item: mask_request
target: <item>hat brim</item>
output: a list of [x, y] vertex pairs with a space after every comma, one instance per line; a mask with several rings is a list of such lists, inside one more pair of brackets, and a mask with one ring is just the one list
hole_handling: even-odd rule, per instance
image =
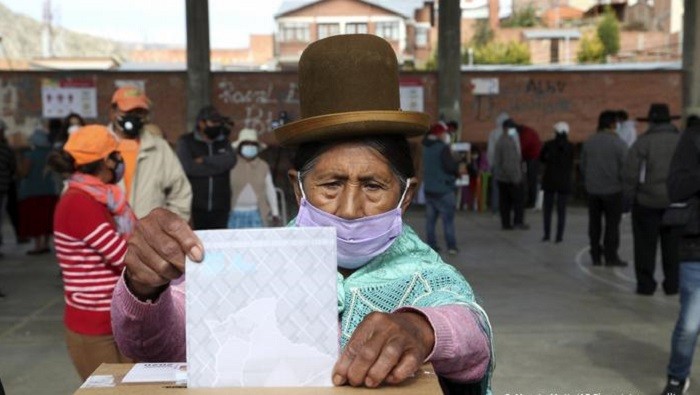
[[241, 144], [246, 143], [250, 143], [257, 144], [261, 152], [262, 151], [266, 149], [267, 149], [267, 144], [264, 143], [260, 141], [250, 140], [237, 140], [233, 142], [232, 141], [231, 145], [234, 150], [237, 150]]
[[[664, 122], [664, 120], [653, 120], [649, 118], [636, 118], [637, 121], [642, 122]], [[681, 116], [677, 115], [671, 115], [668, 120], [677, 120], [682, 118]]]
[[281, 146], [294, 146], [305, 142], [330, 140], [351, 137], [360, 137], [381, 134], [389, 134], [402, 135], [406, 137], [412, 137], [425, 134], [429, 128], [429, 115], [420, 112], [388, 111], [356, 111], [310, 117], [283, 125], [274, 131], [275, 137]]

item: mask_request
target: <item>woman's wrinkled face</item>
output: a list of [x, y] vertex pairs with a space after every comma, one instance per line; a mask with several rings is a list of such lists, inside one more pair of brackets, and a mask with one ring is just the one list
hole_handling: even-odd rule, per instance
[[[319, 156], [313, 168], [303, 176], [302, 182], [306, 198], [312, 205], [323, 211], [345, 219], [355, 219], [380, 214], [396, 208], [403, 192], [398, 179], [392, 171], [386, 158], [372, 148], [356, 143], [344, 143], [331, 148]], [[302, 196], [298, 186], [297, 171], [291, 170], [289, 175], [294, 186], [298, 202]], [[408, 205], [410, 194], [406, 195], [403, 206], [404, 210]]]

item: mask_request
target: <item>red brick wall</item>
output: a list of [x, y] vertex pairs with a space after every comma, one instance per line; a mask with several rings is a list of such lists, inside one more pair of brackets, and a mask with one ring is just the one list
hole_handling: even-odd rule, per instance
[[[485, 142], [494, 120], [500, 111], [507, 111], [516, 121], [530, 125], [539, 131], [542, 138], [549, 138], [551, 127], [556, 121], [568, 121], [571, 126], [571, 136], [574, 141], [582, 141], [594, 131], [599, 112], [607, 108], [627, 110], [631, 117], [645, 116], [650, 102], [667, 102], [674, 113], [681, 113], [681, 71], [618, 71], [610, 72], [468, 72], [462, 73], [462, 139], [473, 142]], [[161, 127], [171, 142], [186, 131], [186, 74], [182, 72], [123, 73], [115, 72], [58, 73], [35, 72], [2, 72], [0, 76], [0, 116], [9, 124], [10, 132], [19, 131], [29, 133], [41, 119], [41, 78], [86, 77], [96, 78], [98, 93], [98, 119], [89, 121], [107, 123], [110, 100], [116, 79], [145, 80], [147, 94], [154, 103], [151, 120]], [[265, 142], [272, 143], [271, 123], [283, 109], [294, 119], [298, 118], [299, 108], [296, 72], [283, 73], [214, 73], [212, 80], [212, 99], [214, 104], [235, 120], [234, 133], [246, 126], [257, 129]], [[401, 78], [418, 79], [424, 84], [425, 111], [437, 119], [437, 76], [433, 73], [403, 73]], [[471, 78], [499, 78], [500, 95], [476, 97], [471, 94]]]

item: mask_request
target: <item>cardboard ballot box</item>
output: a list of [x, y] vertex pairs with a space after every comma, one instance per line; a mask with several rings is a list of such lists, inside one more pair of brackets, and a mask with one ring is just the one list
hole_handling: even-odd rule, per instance
[[74, 395], [160, 395], [205, 394], [209, 395], [226, 394], [234, 395], [239, 394], [270, 395], [275, 394], [298, 395], [381, 395], [385, 394], [418, 395], [441, 394], [441, 390], [436, 376], [431, 365], [427, 364], [420, 368], [415, 377], [398, 386], [384, 386], [376, 389], [362, 388], [354, 388], [349, 386], [320, 388], [316, 387], [272, 388], [186, 388], [173, 382], [167, 383], [122, 383], [124, 377], [134, 365], [130, 364], [102, 364], [87, 380], [103, 387], [79, 388]]

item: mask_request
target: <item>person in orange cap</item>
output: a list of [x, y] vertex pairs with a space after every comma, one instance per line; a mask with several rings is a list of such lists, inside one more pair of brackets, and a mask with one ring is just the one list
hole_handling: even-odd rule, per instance
[[55, 210], [54, 233], [57, 259], [61, 268], [65, 298], [64, 323], [66, 327], [66, 341], [70, 357], [83, 381], [103, 362], [109, 363], [130, 362], [119, 351], [112, 335], [110, 307], [113, 289], [125, 265], [124, 261], [127, 249], [127, 239], [133, 231], [136, 219], [121, 188], [116, 185], [124, 175], [124, 162], [118, 151], [118, 140], [106, 127], [99, 125], [87, 125], [71, 134], [62, 150], [50, 154], [49, 165], [60, 174], [69, 174], [66, 192], [62, 196]]
[[163, 207], [174, 212], [186, 220], [190, 218], [192, 194], [191, 186], [177, 157], [169, 145], [162, 137], [146, 131], [144, 127], [149, 121], [151, 102], [142, 90], [132, 86], [120, 87], [112, 96], [109, 128], [117, 135], [119, 142], [119, 150], [124, 158], [125, 166], [124, 180], [121, 184], [137, 217], [143, 217], [156, 207]]

